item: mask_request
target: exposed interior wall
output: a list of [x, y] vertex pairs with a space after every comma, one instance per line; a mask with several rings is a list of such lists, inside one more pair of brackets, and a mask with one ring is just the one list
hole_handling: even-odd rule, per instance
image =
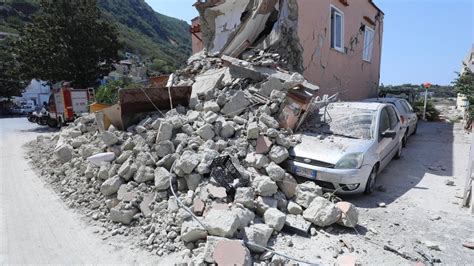
[[271, 52], [279, 53], [283, 57], [287, 58], [289, 70], [302, 72], [302, 48], [300, 44], [299, 37], [296, 31], [298, 24], [298, 9], [297, 0], [241, 0], [237, 1], [225, 0], [218, 1], [214, 0], [198, 2], [195, 5], [200, 14], [200, 26], [202, 34], [202, 40], [207, 51], [213, 53], [218, 53], [235, 57], [240, 57], [245, 50], [255, 47], [261, 48]]
[[192, 39], [192, 48], [193, 54], [194, 54], [204, 49], [204, 45], [202, 39], [202, 33], [200, 30], [200, 22], [199, 17], [198, 17], [194, 19], [193, 18], [191, 27]]
[[[336, 0], [298, 0], [299, 10], [298, 35], [304, 49], [303, 54], [303, 68], [305, 78], [311, 82], [320, 86], [319, 94], [332, 94], [340, 91], [340, 99], [347, 100], [359, 100], [376, 95], [380, 76], [380, 71], [383, 25], [383, 15], [369, 1], [361, 0], [348, 1], [349, 6], [345, 6]], [[331, 4], [344, 13], [344, 53], [331, 48], [331, 20], [330, 10]], [[373, 46], [372, 61], [368, 62], [362, 60], [364, 33], [361, 29], [361, 25], [366, 25], [374, 29], [375, 33]], [[363, 16], [370, 18], [376, 25], [371, 25]]]

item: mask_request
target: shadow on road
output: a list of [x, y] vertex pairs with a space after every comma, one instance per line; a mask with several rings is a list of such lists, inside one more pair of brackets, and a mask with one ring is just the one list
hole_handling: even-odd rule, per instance
[[380, 202], [390, 204], [412, 189], [418, 189], [425, 190], [430, 189], [418, 185], [427, 173], [432, 174], [428, 177], [433, 179], [433, 175], [439, 177], [453, 176], [453, 158], [454, 124], [442, 122], [419, 122], [417, 135], [410, 136], [407, 147], [403, 151], [402, 158], [398, 160], [394, 160], [381, 172], [377, 178], [377, 185], [382, 187], [381, 191], [377, 191], [368, 196], [364, 195], [356, 195], [340, 196], [345, 200], [347, 200], [359, 207], [370, 208], [376, 208]]
[[22, 129], [18, 131], [23, 132], [40, 133], [52, 133], [59, 132], [59, 128], [51, 128], [47, 126], [35, 126], [37, 127], [26, 129]]

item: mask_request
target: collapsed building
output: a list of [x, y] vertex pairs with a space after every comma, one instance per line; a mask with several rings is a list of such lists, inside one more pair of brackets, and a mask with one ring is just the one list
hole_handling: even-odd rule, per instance
[[339, 93], [342, 100], [358, 100], [376, 96], [380, 77], [380, 69], [384, 13], [370, 0], [323, 0], [319, 1], [305, 0], [245, 0], [240, 1], [208, 0], [195, 2], [195, 6], [201, 15], [192, 21], [191, 29], [194, 53], [204, 49], [224, 55], [246, 58], [246, 49], [253, 47], [280, 54], [286, 58], [289, 69], [300, 73], [311, 82], [320, 86], [320, 95]]
[[309, 261], [276, 251], [271, 248], [272, 240], [294, 234], [308, 235], [314, 231], [335, 224], [353, 229], [358, 223], [358, 209], [348, 202], [340, 202], [332, 193], [326, 193], [313, 182], [298, 179], [287, 172], [281, 165], [289, 156], [289, 150], [301, 141], [295, 132], [317, 110], [337, 97], [320, 96], [320, 87], [307, 80], [300, 72], [305, 72], [304, 58], [306, 52], [301, 44], [301, 36], [294, 31], [299, 20], [302, 1], [200, 1], [196, 5], [201, 15], [201, 34], [204, 49], [189, 58], [185, 67], [162, 79], [157, 79], [152, 87], [119, 91], [119, 103], [96, 113], [81, 117], [53, 137], [39, 137], [31, 145], [33, 163], [42, 167], [42, 174], [52, 184], [71, 207], [83, 209], [95, 222], [112, 234], [135, 235], [140, 238], [138, 245], [160, 256], [177, 252], [176, 262], [200, 264], [213, 263], [220, 265], [249, 265], [253, 263], [281, 263], [296, 262], [319, 264], [316, 260]]
[[[328, 97], [322, 99], [313, 95], [318, 87], [306, 81], [300, 74], [261, 66], [261, 62], [269, 59], [279, 62], [279, 55], [256, 50], [251, 62], [227, 56], [217, 57], [202, 53], [189, 59], [188, 66], [169, 77], [170, 88], [182, 88], [184, 84], [192, 86], [192, 92], [184, 105], [172, 105], [173, 97], [168, 98], [171, 110], [159, 109], [141, 113], [138, 124], [127, 120], [120, 131], [112, 123], [105, 125], [101, 112], [80, 117], [54, 137], [39, 137], [32, 145], [31, 158], [70, 206], [83, 209], [93, 220], [113, 234], [136, 235], [142, 238], [138, 245], [160, 256], [174, 252], [178, 252], [177, 261], [196, 264], [207, 263], [248, 265], [253, 262], [286, 262], [299, 260], [271, 250], [267, 245], [283, 231], [308, 235], [311, 228], [337, 224], [353, 228], [358, 222], [358, 210], [349, 202], [334, 202], [332, 197], [323, 195], [322, 189], [311, 181], [299, 182], [280, 165], [289, 157], [288, 150], [299, 143], [299, 138], [293, 132], [311, 111], [331, 101]], [[226, 255], [230, 250], [240, 255], [230, 258]], [[149, 94], [151, 89], [143, 89], [144, 93]]]

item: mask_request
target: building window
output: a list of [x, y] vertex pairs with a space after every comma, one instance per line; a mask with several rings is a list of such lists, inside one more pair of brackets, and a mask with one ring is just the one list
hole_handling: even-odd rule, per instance
[[373, 49], [374, 37], [374, 30], [367, 26], [365, 26], [364, 35], [364, 41], [363, 56], [363, 60], [369, 62], [371, 62]]
[[339, 51], [344, 52], [344, 14], [340, 10], [333, 6], [331, 6], [331, 48], [333, 48]]

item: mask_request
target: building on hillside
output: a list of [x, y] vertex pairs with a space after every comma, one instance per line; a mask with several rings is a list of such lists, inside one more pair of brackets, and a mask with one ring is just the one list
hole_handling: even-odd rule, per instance
[[288, 56], [292, 70], [302, 73], [306, 79], [320, 87], [320, 95], [340, 92], [340, 100], [357, 100], [376, 96], [379, 87], [384, 13], [370, 0], [258, 0], [254, 2], [248, 0], [234, 1], [200, 0], [194, 4], [201, 16], [193, 19], [191, 28], [193, 48], [193, 54], [205, 48], [209, 51], [237, 57], [241, 56], [245, 49], [255, 47], [272, 51]]

